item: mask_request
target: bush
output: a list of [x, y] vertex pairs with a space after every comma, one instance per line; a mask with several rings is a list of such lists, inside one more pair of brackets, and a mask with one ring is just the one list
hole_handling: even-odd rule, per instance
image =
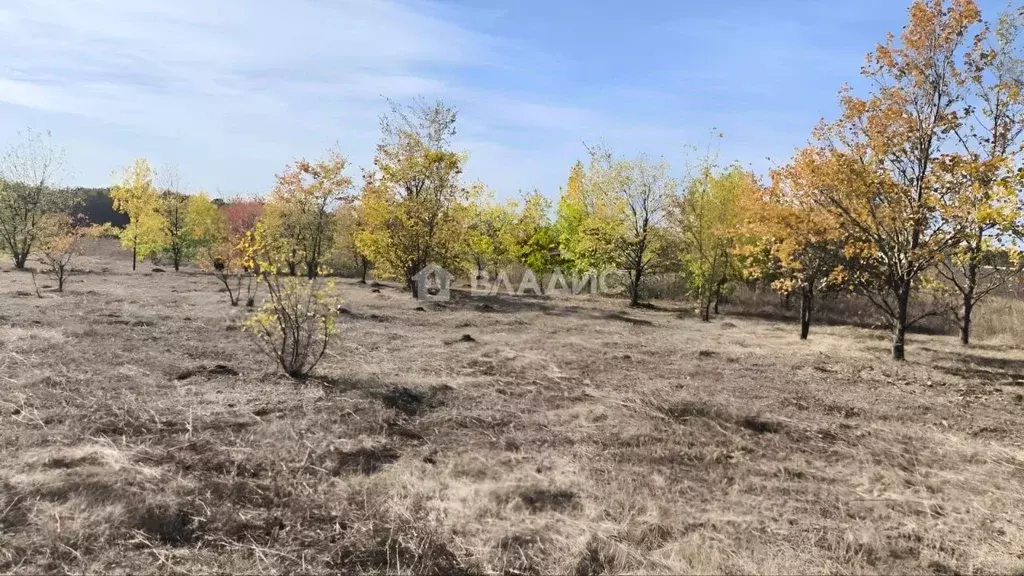
[[268, 288], [269, 295], [259, 310], [249, 318], [245, 325], [245, 329], [255, 334], [260, 347], [277, 362], [288, 376], [302, 380], [310, 374], [325, 354], [328, 344], [337, 332], [337, 304], [331, 295], [334, 289], [334, 283], [291, 277], [282, 278], [272, 273], [261, 276]]
[[84, 229], [79, 224], [79, 219], [73, 217], [66, 214], [53, 213], [44, 215], [37, 224], [38, 236], [38, 258], [44, 267], [44, 272], [50, 274], [57, 282], [59, 292], [63, 292], [66, 281], [73, 271], [73, 261], [81, 252], [81, 241], [85, 234]]
[[102, 224], [94, 224], [88, 227], [85, 232], [87, 236], [94, 239], [111, 238], [119, 238], [121, 233], [122, 229], [109, 223], [104, 223]]

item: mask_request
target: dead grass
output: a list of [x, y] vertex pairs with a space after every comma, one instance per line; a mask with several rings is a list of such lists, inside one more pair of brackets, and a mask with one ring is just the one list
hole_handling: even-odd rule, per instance
[[507, 574], [714, 573], [1010, 573], [1024, 571], [1024, 434], [1019, 423], [1024, 404], [1024, 353], [995, 339], [963, 350], [952, 337], [914, 334], [903, 365], [888, 362], [886, 334], [861, 328], [822, 325], [801, 343], [792, 324], [732, 316], [704, 325], [670, 306], [633, 311], [617, 300], [465, 298], [422, 307], [394, 288], [343, 283], [345, 338], [330, 349], [316, 380], [299, 385], [279, 375], [237, 327], [244, 312], [230, 308], [213, 279], [196, 273], [130, 274], [124, 261], [104, 256], [88, 262], [95, 272], [72, 278], [64, 296], [16, 297], [32, 285], [27, 274], [0, 272], [4, 308], [0, 334], [0, 572], [332, 573]]

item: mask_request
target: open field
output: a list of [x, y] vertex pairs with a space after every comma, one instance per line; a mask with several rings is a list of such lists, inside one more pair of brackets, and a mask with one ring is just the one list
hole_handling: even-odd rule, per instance
[[618, 300], [562, 300], [462, 297], [423, 309], [405, 293], [343, 282], [339, 288], [347, 306], [342, 340], [330, 349], [315, 381], [297, 384], [282, 377], [239, 328], [245, 309], [231, 309], [212, 278], [197, 273], [152, 273], [149, 263], [132, 275], [125, 258], [86, 260], [90, 273], [75, 277], [62, 297], [46, 289], [37, 299], [29, 274], [3, 270], [0, 284], [0, 572], [347, 572], [560, 574], [641, 573], [1010, 573], [1024, 570], [1024, 352], [991, 342], [961, 349], [953, 337], [912, 335], [906, 364], [890, 362], [886, 333], [840, 326], [814, 327], [810, 342], [799, 342], [794, 325], [725, 316], [707, 325], [676, 309], [631, 310]]

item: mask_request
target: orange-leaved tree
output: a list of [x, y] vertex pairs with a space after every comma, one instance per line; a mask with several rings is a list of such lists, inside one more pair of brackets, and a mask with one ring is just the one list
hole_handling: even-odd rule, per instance
[[253, 307], [259, 284], [254, 281], [254, 276], [258, 271], [252, 268], [251, 248], [256, 229], [264, 210], [264, 203], [260, 200], [243, 200], [233, 202], [220, 209], [217, 217], [222, 223], [221, 233], [216, 236], [214, 241], [208, 244], [204, 250], [203, 266], [213, 271], [214, 276], [223, 284], [228, 295], [231, 306], [236, 306], [240, 300], [244, 289], [247, 307]]
[[873, 87], [867, 97], [858, 97], [845, 88], [841, 98], [842, 115], [836, 122], [820, 124], [814, 133], [813, 143], [796, 161], [812, 163], [818, 175], [811, 191], [817, 204], [829, 212], [863, 264], [857, 276], [864, 293], [892, 325], [892, 358], [903, 360], [906, 328], [931, 311], [910, 316], [911, 297], [937, 262], [958, 243], [964, 228], [957, 199], [962, 183], [950, 158], [953, 134], [963, 125], [964, 89], [968, 79], [960, 63], [970, 44], [970, 31], [980, 20], [980, 11], [973, 0], [917, 0], [910, 9], [910, 21], [897, 40], [892, 34], [868, 56], [862, 73]]
[[53, 276], [57, 283], [57, 290], [62, 293], [68, 278], [73, 272], [74, 259], [80, 254], [82, 239], [87, 235], [87, 229], [84, 223], [84, 218], [72, 216], [65, 213], [54, 212], [43, 215], [39, 223], [38, 232], [38, 258], [44, 267], [44, 271]]
[[815, 297], [825, 290], [836, 289], [846, 284], [848, 258], [845, 239], [833, 215], [816, 205], [812, 194], [818, 175], [814, 170], [815, 166], [798, 161], [772, 172], [772, 186], [762, 193], [746, 197], [741, 211], [747, 215], [743, 227], [743, 234], [749, 240], [740, 244], [737, 250], [745, 256], [745, 274], [748, 278], [760, 280], [770, 279], [774, 288], [784, 294], [798, 294], [800, 298], [800, 339], [808, 338], [815, 305]]

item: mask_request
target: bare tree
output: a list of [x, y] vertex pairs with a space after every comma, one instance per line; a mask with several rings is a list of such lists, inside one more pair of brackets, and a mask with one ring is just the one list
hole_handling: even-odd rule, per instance
[[41, 218], [48, 212], [66, 211], [71, 207], [70, 195], [58, 188], [64, 164], [64, 150], [53, 146], [49, 132], [35, 132], [28, 129], [19, 133], [18, 141], [7, 149], [0, 158], [0, 241], [11, 256], [17, 269], [24, 269], [32, 248], [39, 239]]

